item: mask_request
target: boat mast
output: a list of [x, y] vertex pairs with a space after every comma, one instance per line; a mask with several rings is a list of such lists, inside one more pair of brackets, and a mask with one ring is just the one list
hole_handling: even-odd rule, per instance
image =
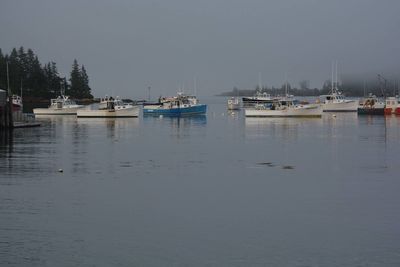
[[259, 78], [258, 76], [259, 80], [259, 89], [258, 87], [260, 94], [262, 91], [262, 83], [261, 76], [261, 72], [259, 72]]
[[194, 95], [197, 96], [197, 80], [195, 75], [194, 80]]
[[65, 95], [65, 84], [63, 80], [61, 83], [60, 92], [62, 97], [63, 96]]
[[335, 93], [334, 92], [334, 61], [332, 61], [331, 70], [331, 94]]
[[6, 64], [7, 70], [7, 88], [9, 96], [11, 95], [10, 87], [9, 82], [9, 69], [8, 60]]
[[363, 85], [364, 93], [363, 91], [364, 94], [364, 98], [366, 95], [366, 82], [365, 79], [363, 84], [364, 86]]
[[338, 76], [337, 69], [338, 62], [336, 59], [335, 66], [335, 91], [337, 91], [338, 80]]
[[285, 96], [288, 97], [288, 85], [287, 78], [287, 74], [285, 71]]

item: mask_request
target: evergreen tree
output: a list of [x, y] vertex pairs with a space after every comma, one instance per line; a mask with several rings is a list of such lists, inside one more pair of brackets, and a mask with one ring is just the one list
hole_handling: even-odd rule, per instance
[[6, 59], [2, 52], [1, 48], [0, 50], [0, 89], [6, 89], [7, 85], [6, 80]]
[[88, 76], [85, 68], [83, 64], [81, 70], [81, 76], [83, 85], [82, 92], [82, 98], [89, 98], [89, 99], [93, 98], [92, 94], [91, 93], [91, 88], [89, 86], [89, 78]]
[[94, 98], [91, 94], [91, 89], [89, 86], [89, 80], [85, 67], [80, 68], [78, 63], [76, 59], [75, 59], [73, 63], [72, 68], [70, 75], [70, 80], [69, 95], [74, 98]]
[[80, 92], [83, 86], [80, 68], [79, 69], [79, 65], [76, 59], [75, 58], [72, 67], [72, 69], [70, 75], [70, 87], [68, 93], [71, 97], [76, 98], [80, 98]]
[[19, 95], [21, 84], [23, 85], [24, 96], [30, 96], [46, 98], [51, 98], [60, 94], [61, 88], [65, 88], [65, 93], [76, 98], [92, 98], [88, 75], [84, 66], [80, 67], [76, 59], [74, 60], [69, 84], [66, 78], [61, 78], [55, 62], [50, 62], [44, 65], [42, 65], [32, 49], [26, 49], [22, 45], [19, 49], [13, 48], [9, 55], [4, 54], [0, 48], [0, 89], [7, 89], [7, 62], [9, 67], [9, 78], [11, 92]]

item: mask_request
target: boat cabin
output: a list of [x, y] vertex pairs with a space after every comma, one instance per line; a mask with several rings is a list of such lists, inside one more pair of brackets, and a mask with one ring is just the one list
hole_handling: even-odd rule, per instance
[[334, 94], [330, 95], [324, 95], [320, 97], [323, 99], [324, 103], [340, 102], [344, 102], [345, 101], [345, 97], [343, 95], [339, 94]]
[[283, 110], [293, 106], [295, 106], [299, 104], [299, 101], [294, 99], [286, 98], [282, 99], [274, 99], [271, 103], [261, 104], [256, 105], [256, 108], [261, 109], [279, 110]]
[[65, 106], [76, 105], [76, 103], [67, 96], [60, 96], [55, 99], [51, 99], [50, 108], [59, 109], [63, 108]]

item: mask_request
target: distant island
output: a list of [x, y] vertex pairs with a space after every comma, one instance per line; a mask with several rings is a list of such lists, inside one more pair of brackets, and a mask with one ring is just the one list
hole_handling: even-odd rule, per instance
[[8, 89], [7, 78], [7, 64], [8, 62], [9, 84], [12, 94], [20, 95], [21, 89], [22, 88], [24, 99], [37, 100], [49, 99], [59, 96], [62, 91], [73, 99], [90, 100], [94, 98], [91, 93], [91, 89], [89, 85], [89, 78], [84, 65], [79, 65], [76, 59], [73, 60], [69, 78], [61, 77], [59, 73], [55, 62], [52, 61], [45, 64], [40, 63], [37, 55], [30, 49], [25, 50], [22, 46], [19, 49], [13, 48], [10, 54], [4, 54], [0, 48], [0, 88], [4, 89]]
[[[399, 95], [399, 86], [397, 79], [387, 80], [380, 75], [378, 78], [372, 77], [364, 80], [348, 76], [341, 79], [342, 83], [337, 85], [338, 90], [343, 94], [347, 96], [357, 97], [361, 97], [371, 93], [377, 96], [392, 96]], [[326, 80], [321, 88], [308, 88], [309, 81], [303, 81], [299, 82], [299, 88], [293, 87], [288, 83], [287, 87], [289, 94], [297, 96], [316, 96], [329, 94], [331, 91], [331, 80]], [[267, 93], [271, 95], [285, 95], [286, 89], [285, 84], [278, 88], [263, 86], [257, 86], [253, 89], [240, 89], [235, 87], [230, 91], [218, 94], [218, 96], [251, 96], [255, 95], [257, 91], [263, 93]]]

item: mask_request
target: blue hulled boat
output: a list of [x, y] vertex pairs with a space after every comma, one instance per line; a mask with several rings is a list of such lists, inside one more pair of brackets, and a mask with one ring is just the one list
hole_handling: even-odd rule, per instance
[[180, 93], [175, 97], [160, 98], [158, 103], [147, 105], [145, 104], [143, 107], [143, 115], [160, 115], [175, 116], [192, 115], [205, 114], [207, 110], [207, 105], [203, 104], [199, 104], [197, 98], [193, 96], [184, 95]]

